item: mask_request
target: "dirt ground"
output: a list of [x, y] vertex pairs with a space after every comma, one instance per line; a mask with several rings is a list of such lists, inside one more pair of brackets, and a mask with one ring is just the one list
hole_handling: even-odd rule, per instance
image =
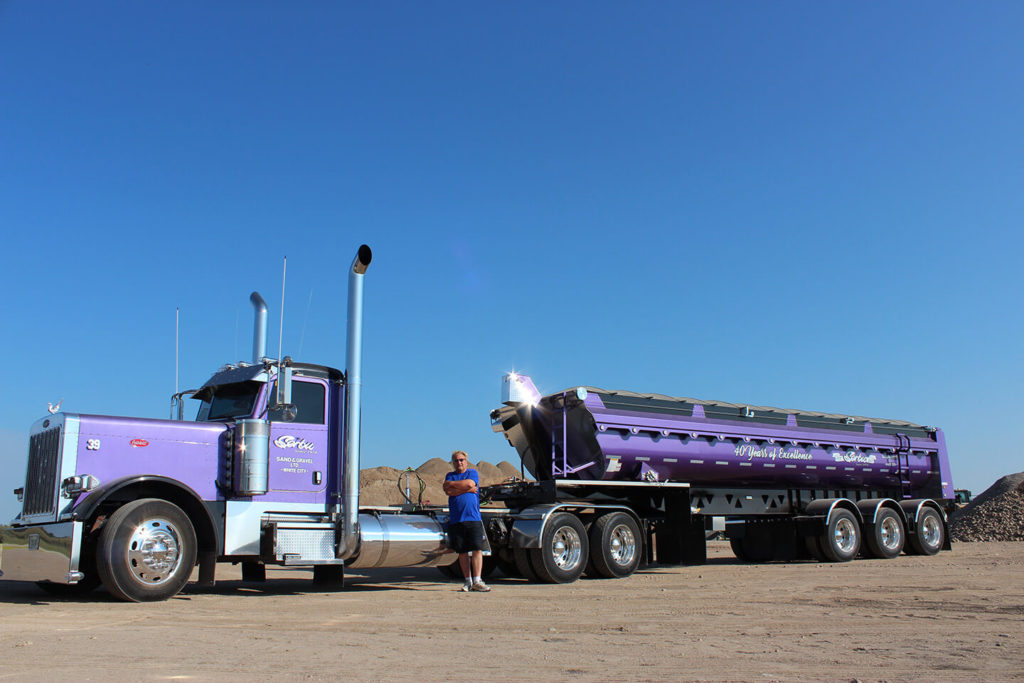
[[965, 543], [931, 558], [903, 556], [895, 560], [860, 560], [844, 564], [809, 563], [746, 565], [735, 562], [726, 542], [712, 542], [707, 566], [652, 567], [624, 580], [584, 580], [568, 585], [540, 585], [494, 576], [492, 593], [461, 593], [434, 568], [351, 573], [343, 591], [318, 591], [305, 570], [275, 570], [265, 584], [243, 584], [238, 568], [223, 564], [214, 590], [187, 589], [169, 602], [142, 604], [115, 603], [101, 590], [86, 600], [54, 600], [29, 583], [0, 582], [0, 680], [229, 680], [252, 679], [353, 680], [785, 680], [936, 680], [963, 681], [1024, 680], [1024, 543]]

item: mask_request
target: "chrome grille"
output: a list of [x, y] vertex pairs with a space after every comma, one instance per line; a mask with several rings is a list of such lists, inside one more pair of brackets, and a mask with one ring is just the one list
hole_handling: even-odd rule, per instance
[[40, 514], [55, 512], [56, 480], [59, 470], [59, 459], [61, 440], [61, 427], [56, 427], [31, 436], [29, 448], [29, 459], [24, 494], [23, 517]]

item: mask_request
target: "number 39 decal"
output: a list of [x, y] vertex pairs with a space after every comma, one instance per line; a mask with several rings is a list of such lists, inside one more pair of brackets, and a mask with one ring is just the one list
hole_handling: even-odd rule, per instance
[[100, 439], [88, 439], [86, 443], [86, 449], [92, 451], [99, 450], [100, 446]]

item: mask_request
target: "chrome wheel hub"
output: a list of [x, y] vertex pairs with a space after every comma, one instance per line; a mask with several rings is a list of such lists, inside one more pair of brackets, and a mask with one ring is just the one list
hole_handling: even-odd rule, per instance
[[636, 553], [636, 541], [633, 533], [629, 527], [625, 525], [618, 525], [612, 530], [610, 540], [610, 554], [611, 558], [617, 565], [624, 566], [628, 566], [632, 563]]
[[941, 531], [939, 521], [933, 516], [928, 514], [925, 518], [922, 528], [922, 536], [925, 543], [930, 547], [934, 547], [939, 544], [941, 536]]
[[553, 562], [559, 569], [565, 571], [574, 569], [579, 564], [582, 553], [582, 544], [579, 534], [572, 527], [562, 527], [554, 532], [551, 549]]
[[127, 558], [129, 568], [135, 578], [142, 583], [151, 586], [160, 585], [169, 579], [178, 568], [182, 560], [180, 535], [177, 529], [165, 519], [150, 519], [135, 528], [130, 537]]
[[896, 519], [892, 517], [886, 517], [881, 524], [881, 542], [882, 546], [891, 551], [898, 549], [902, 542], [900, 525]]
[[834, 533], [834, 541], [836, 547], [845, 553], [851, 553], [855, 549], [857, 540], [857, 532], [854, 524], [850, 519], [842, 518], [836, 525]]

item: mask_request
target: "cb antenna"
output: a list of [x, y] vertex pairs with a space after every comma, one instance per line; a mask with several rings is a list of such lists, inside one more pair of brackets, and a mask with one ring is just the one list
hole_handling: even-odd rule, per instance
[[174, 392], [176, 395], [179, 391], [179, 331], [180, 311], [180, 307], [176, 307], [175, 338], [175, 371]]

